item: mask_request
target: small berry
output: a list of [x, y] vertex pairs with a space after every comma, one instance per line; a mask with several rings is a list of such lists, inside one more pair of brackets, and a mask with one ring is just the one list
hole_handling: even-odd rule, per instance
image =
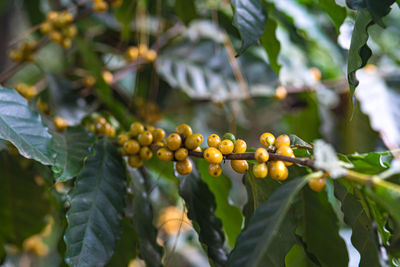
[[130, 155], [128, 158], [128, 163], [131, 167], [136, 168], [140, 167], [143, 163], [142, 160], [139, 155]]
[[50, 32], [49, 35], [50, 40], [56, 43], [57, 43], [61, 44], [63, 40], [63, 37], [61, 33], [57, 31], [54, 30]]
[[102, 73], [102, 77], [106, 84], [111, 84], [114, 78], [112, 73], [109, 71], [103, 71]]
[[138, 153], [140, 149], [140, 145], [138, 141], [134, 140], [128, 140], [128, 141], [124, 143], [123, 148], [127, 154], [136, 154]]
[[151, 125], [146, 125], [145, 128], [145, 130], [152, 132], [155, 130], [155, 127]]
[[42, 23], [41, 28], [41, 32], [45, 34], [46, 34], [52, 31], [53, 29], [53, 27], [51, 23], [46, 21], [47, 22]]
[[181, 135], [185, 136], [186, 138], [190, 136], [191, 134], [192, 136], [192, 131], [191, 127], [187, 124], [181, 124], [176, 127], [176, 132]]
[[185, 160], [188, 156], [188, 150], [185, 148], [179, 148], [174, 154], [175, 159], [179, 161], [181, 161]]
[[268, 168], [266, 164], [264, 163], [258, 163], [253, 166], [253, 173], [255, 177], [260, 178], [265, 178], [267, 176], [268, 172]]
[[71, 39], [67, 38], [64, 38], [61, 43], [61, 46], [65, 49], [67, 49], [71, 47], [72, 43]]
[[255, 158], [259, 163], [263, 163], [268, 161], [269, 159], [269, 155], [268, 151], [264, 148], [258, 148], [255, 153]]
[[231, 165], [232, 169], [239, 173], [245, 173], [248, 169], [249, 168], [248, 163], [246, 160], [231, 160]]
[[[295, 157], [292, 149], [288, 146], [281, 146], [277, 149], [276, 154], [277, 154], [285, 156], [294, 158]], [[285, 165], [288, 166], [290, 166], [294, 164], [291, 162], [286, 162], [285, 160]]]
[[290, 147], [290, 139], [288, 135], [284, 134], [285, 135], [281, 135], [276, 138], [275, 145], [277, 149], [278, 147], [278, 150], [281, 146], [285, 146]]
[[173, 152], [166, 148], [160, 148], [157, 152], [157, 154], [158, 158], [162, 161], [169, 162], [167, 161], [172, 161], [173, 159]]
[[114, 7], [118, 7], [122, 5], [123, 1], [124, 0], [115, 0], [111, 1], [111, 6]]
[[158, 128], [152, 131], [153, 138], [153, 142], [158, 143], [156, 142], [161, 142], [164, 138], [166, 134], [164, 130], [160, 128]]
[[225, 155], [228, 154], [232, 153], [234, 149], [234, 145], [232, 141], [228, 139], [224, 139], [219, 145], [218, 148], [221, 152], [221, 153]]
[[165, 143], [163, 142], [157, 142], [154, 144], [160, 147], [164, 147], [165, 145]]
[[308, 184], [309, 186], [312, 190], [317, 192], [322, 191], [326, 184], [326, 178], [322, 177], [323, 178], [313, 178], [308, 180]]
[[204, 158], [207, 162], [215, 164], [218, 164], [222, 161], [223, 157], [222, 153], [216, 148], [212, 147], [208, 148], [204, 151]]
[[104, 130], [103, 134], [107, 135], [108, 136], [114, 137], [115, 135], [115, 129], [111, 124], [107, 123], [104, 126]]
[[222, 166], [219, 164], [209, 164], [208, 171], [209, 174], [213, 177], [219, 177], [221, 175], [222, 171]]
[[97, 117], [95, 120], [95, 123], [98, 123], [104, 125], [108, 122], [107, 121], [104, 117], [99, 116], [101, 117]]
[[130, 134], [134, 137], [138, 136], [140, 133], [144, 132], [144, 126], [139, 122], [135, 122], [131, 124], [130, 129]]
[[275, 180], [281, 180], [279, 181], [286, 180], [288, 176], [288, 170], [283, 161], [273, 161], [268, 163], [268, 172], [270, 177]]
[[217, 148], [218, 146], [221, 142], [221, 141], [220, 137], [216, 134], [212, 134], [208, 137], [207, 142], [207, 143], [209, 147], [213, 147]]
[[245, 141], [241, 139], [237, 139], [235, 143], [233, 152], [236, 153], [245, 153], [247, 149], [247, 145]]
[[106, 12], [108, 10], [108, 6], [107, 2], [103, 1], [97, 1], [93, 3], [93, 9], [95, 12], [102, 13]]
[[282, 86], [278, 86], [275, 91], [275, 98], [279, 100], [281, 100], [285, 99], [287, 95], [287, 91], [285, 87], [281, 85]]
[[145, 131], [141, 133], [140, 133], [138, 137], [138, 142], [139, 140], [140, 145], [145, 146], [146, 146], [150, 145], [153, 141], [153, 137], [150, 131]]
[[68, 123], [67, 122], [64, 118], [57, 116], [53, 118], [54, 125], [57, 131], [62, 132], [68, 127]]
[[202, 152], [202, 148], [200, 146], [194, 149], [192, 150], [198, 152]]
[[260, 143], [264, 146], [268, 148], [269, 147], [273, 145], [274, 145], [275, 141], [275, 138], [273, 134], [266, 132], [267, 133], [263, 133], [260, 137]]
[[123, 133], [119, 135], [118, 138], [118, 143], [121, 145], [125, 145], [123, 144], [129, 140], [129, 135], [124, 133]]
[[138, 60], [137, 59], [139, 55], [139, 52], [137, 47], [133, 46], [132, 46], [127, 49], [126, 56], [127, 60], [132, 61]]
[[91, 87], [95, 85], [96, 81], [96, 80], [93, 76], [89, 75], [85, 77], [84, 81], [84, 85], [87, 87]]
[[70, 38], [74, 38], [77, 34], [77, 29], [75, 25], [71, 25], [66, 28], [65, 28], [63, 32], [65, 37]]
[[177, 133], [171, 133], [166, 139], [166, 144], [169, 149], [173, 151], [174, 151], [180, 148], [182, 143], [182, 139], [180, 135]]
[[182, 161], [178, 161], [176, 164], [176, 171], [181, 175], [185, 175], [189, 174], [192, 170], [192, 164], [190, 160], [188, 159], [186, 159]]
[[145, 59], [150, 62], [153, 62], [157, 57], [157, 52], [154, 50], [150, 49], [145, 55]]
[[234, 134], [230, 133], [226, 133], [223, 135], [223, 139], [227, 139], [232, 141], [234, 143], [236, 142], [236, 138], [235, 138]]
[[146, 146], [145, 146], [141, 148], [139, 152], [140, 158], [143, 160], [148, 160], [152, 158], [153, 154], [150, 148]]
[[185, 143], [186, 148], [191, 149], [191, 150], [195, 149], [201, 145], [203, 141], [203, 136], [201, 134], [197, 133], [191, 135], [186, 138]]
[[139, 52], [140, 57], [141, 56], [145, 56], [146, 52], [147, 54], [148, 48], [146, 44], [139, 44], [138, 48]]

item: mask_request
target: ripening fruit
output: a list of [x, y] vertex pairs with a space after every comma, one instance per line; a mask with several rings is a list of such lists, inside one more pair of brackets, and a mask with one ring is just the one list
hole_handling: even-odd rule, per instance
[[196, 148], [192, 151], [201, 152], [202, 152], [202, 148], [200, 146]]
[[140, 149], [140, 145], [138, 141], [134, 140], [129, 140], [125, 142], [123, 146], [124, 151], [128, 154], [136, 154], [138, 153]]
[[154, 129], [152, 132], [153, 137], [153, 141], [154, 143], [161, 142], [164, 138], [166, 134], [164, 130], [160, 128], [156, 128], [158, 129]]
[[182, 143], [182, 139], [180, 135], [177, 133], [171, 133], [166, 139], [166, 143], [167, 147], [171, 150], [174, 151], [180, 148]]
[[63, 30], [64, 36], [67, 38], [71, 38], [71, 39], [75, 37], [77, 34], [77, 29], [75, 25], [71, 25], [69, 26]]
[[213, 177], [219, 177], [221, 175], [222, 171], [222, 166], [219, 164], [209, 164], [208, 171], [209, 174]]
[[64, 118], [57, 116], [53, 118], [54, 125], [57, 131], [61, 132], [65, 130], [68, 126], [68, 123]]
[[274, 145], [275, 141], [275, 139], [274, 135], [268, 132], [264, 133], [260, 136], [260, 143], [264, 146], [268, 148], [269, 147], [273, 145]]
[[42, 32], [42, 33], [46, 34], [53, 30], [52, 24], [51, 23], [46, 21], [47, 22], [42, 23], [41, 28], [40, 28]]
[[285, 99], [287, 95], [287, 91], [285, 87], [281, 85], [282, 86], [278, 86], [275, 91], [275, 98], [279, 100], [281, 100]]
[[103, 80], [108, 84], [111, 84], [114, 78], [112, 73], [109, 71], [104, 71], [102, 72], [102, 76]]
[[150, 145], [153, 141], [153, 137], [150, 131], [145, 131], [141, 133], [140, 133], [138, 137], [138, 142], [139, 140], [140, 145], [145, 146], [146, 146]]
[[138, 60], [137, 59], [139, 55], [139, 52], [137, 47], [133, 46], [132, 46], [128, 48], [126, 54], [126, 58], [130, 61]]
[[275, 145], [277, 149], [278, 149], [283, 146], [291, 147], [290, 146], [290, 139], [288, 135], [284, 134], [285, 135], [281, 135], [276, 138]]
[[192, 170], [192, 164], [190, 160], [188, 159], [186, 159], [182, 161], [178, 161], [176, 164], [176, 170], [179, 174], [184, 175], [185, 175], [189, 174]]
[[124, 0], [114, 0], [110, 2], [112, 7], [118, 7], [122, 5], [123, 1]]
[[104, 134], [111, 137], [114, 137], [116, 132], [114, 127], [111, 124], [107, 123], [103, 126], [105, 126], [104, 129]]
[[268, 172], [270, 177], [275, 180], [281, 180], [279, 181], [286, 180], [288, 176], [288, 170], [283, 161], [273, 161], [268, 163]]
[[54, 30], [50, 32], [49, 35], [50, 40], [56, 43], [61, 43], [63, 39], [63, 37], [61, 33], [57, 31]]
[[162, 161], [169, 162], [167, 161], [171, 161], [173, 160], [173, 156], [174, 156], [173, 152], [166, 148], [160, 148], [157, 152], [157, 154], [158, 158]]
[[141, 148], [139, 152], [139, 155], [142, 160], [148, 160], [152, 158], [153, 154], [150, 148], [146, 146], [145, 146]]
[[200, 134], [198, 132], [187, 137], [185, 141], [185, 147], [192, 150], [195, 149], [201, 145], [203, 141], [203, 136]]
[[[295, 157], [293, 151], [290, 147], [286, 146], [282, 146], [277, 149], [276, 154], [282, 155], [285, 156], [294, 158]], [[290, 166], [294, 164], [291, 162], [286, 162], [285, 160], [285, 165], [288, 166]]]
[[179, 148], [174, 154], [175, 159], [179, 161], [181, 161], [185, 160], [188, 156], [188, 150], [185, 148]]
[[107, 120], [103, 117], [98, 117], [95, 119], [95, 123], [102, 124], [103, 124], [103, 125], [107, 123]]
[[140, 133], [144, 132], [144, 126], [139, 122], [135, 122], [131, 124], [130, 129], [130, 134], [134, 137], [138, 136]]
[[236, 153], [245, 153], [247, 149], [247, 145], [245, 141], [241, 139], [237, 139], [235, 143], [233, 152]]
[[248, 163], [246, 160], [231, 160], [231, 165], [232, 169], [239, 173], [245, 173], [248, 169], [249, 168]]
[[93, 9], [95, 12], [102, 13], [107, 11], [108, 10], [108, 6], [107, 2], [103, 1], [97, 1], [93, 3]]
[[152, 62], [157, 58], [157, 52], [155, 50], [149, 49], [151, 50], [148, 50], [146, 54], [144, 56], [147, 61]]
[[186, 138], [190, 136], [191, 134], [192, 136], [192, 131], [191, 127], [187, 124], [181, 124], [176, 127], [176, 132], [181, 135], [185, 136]]
[[146, 44], [139, 44], [138, 48], [139, 52], [140, 57], [141, 56], [146, 56], [144, 55], [148, 52], [148, 48]]
[[212, 134], [208, 137], [207, 142], [207, 143], [209, 147], [213, 147], [217, 148], [218, 146], [221, 142], [221, 141], [220, 137], [216, 134]]
[[152, 133], [155, 129], [155, 127], [151, 125], [146, 125], [145, 128], [146, 130], [151, 132]]
[[84, 84], [86, 87], [90, 87], [94, 86], [96, 82], [96, 78], [91, 75], [87, 75], [89, 76], [86, 76], [84, 80]]
[[322, 177], [323, 178], [313, 178], [308, 180], [308, 184], [309, 186], [312, 190], [317, 192], [322, 191], [326, 184], [326, 178]]
[[212, 147], [208, 148], [204, 151], [204, 158], [207, 162], [215, 164], [218, 164], [222, 161], [223, 157], [222, 153], [216, 148]]
[[258, 163], [253, 166], [253, 173], [255, 177], [260, 178], [265, 178], [267, 176], [268, 172], [268, 168], [266, 164], [264, 163]]
[[234, 145], [232, 141], [228, 139], [224, 139], [219, 145], [218, 148], [221, 152], [221, 153], [225, 155], [228, 154], [232, 153], [234, 149]]
[[139, 155], [130, 155], [128, 158], [128, 163], [131, 167], [136, 168], [140, 167], [143, 163], [142, 160]]
[[269, 155], [268, 151], [264, 148], [258, 148], [255, 153], [255, 158], [259, 163], [263, 163], [268, 161], [269, 159]]

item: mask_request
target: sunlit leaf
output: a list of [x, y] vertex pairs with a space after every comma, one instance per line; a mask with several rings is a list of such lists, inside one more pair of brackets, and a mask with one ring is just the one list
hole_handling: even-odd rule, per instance
[[341, 160], [351, 163], [353, 165], [352, 170], [363, 173], [370, 174], [377, 174], [388, 169], [393, 158], [392, 154], [388, 151], [384, 152], [374, 152], [359, 154], [358, 153], [349, 155], [340, 155]]
[[327, 13], [333, 22], [336, 28], [337, 32], [339, 32], [340, 27], [343, 23], [346, 17], [346, 8], [342, 7], [337, 4], [335, 0], [318, 0], [319, 4], [323, 10]]

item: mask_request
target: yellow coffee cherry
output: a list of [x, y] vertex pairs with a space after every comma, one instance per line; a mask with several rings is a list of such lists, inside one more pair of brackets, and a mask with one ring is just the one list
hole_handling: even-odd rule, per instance
[[264, 148], [258, 148], [255, 153], [255, 158], [258, 162], [263, 163], [268, 161], [269, 159], [269, 155], [268, 151]]
[[287, 95], [287, 91], [285, 87], [283, 86], [278, 86], [276, 89], [275, 94], [275, 98], [279, 100], [281, 100], [285, 99]]
[[74, 38], [77, 34], [77, 29], [75, 25], [70, 25], [64, 29], [63, 32], [63, 33], [66, 38], [70, 38], [70, 39]]
[[68, 127], [68, 122], [63, 118], [59, 116], [57, 116], [53, 118], [54, 125], [57, 131], [62, 132]]
[[158, 158], [162, 161], [169, 162], [167, 161], [171, 161], [173, 160], [173, 156], [174, 156], [173, 152], [166, 148], [160, 148], [157, 152], [157, 154]]
[[313, 178], [308, 180], [308, 184], [311, 190], [318, 192], [323, 190], [326, 184], [326, 178], [322, 177], [323, 178]]
[[[292, 149], [288, 146], [281, 146], [277, 149], [276, 154], [277, 154], [285, 156], [294, 158], [295, 157]], [[287, 166], [290, 166], [294, 164], [291, 162], [285, 162], [286, 167]]]
[[42, 22], [41, 28], [41, 32], [45, 34], [46, 34], [52, 31], [53, 29], [53, 27], [51, 23], [47, 21], [43, 23]]
[[187, 149], [185, 148], [179, 148], [174, 154], [175, 159], [179, 161], [181, 161], [185, 160], [188, 156], [189, 154]]
[[186, 138], [190, 136], [191, 134], [192, 136], [192, 131], [191, 127], [187, 124], [181, 124], [176, 127], [176, 132], [181, 135], [185, 136]]
[[141, 166], [142, 166], [143, 163], [142, 160], [139, 155], [130, 155], [128, 158], [128, 162], [129, 166], [134, 167], [132, 168], [137, 168]]
[[96, 123], [95, 126], [95, 132], [98, 134], [104, 134], [105, 132], [106, 124]]
[[277, 149], [278, 147], [278, 150], [281, 146], [285, 146], [290, 147], [290, 137], [288, 135], [284, 134], [285, 135], [281, 135], [276, 138], [275, 145]]
[[63, 40], [63, 37], [61, 33], [57, 31], [54, 30], [50, 32], [49, 35], [50, 40], [53, 42], [61, 44]]
[[245, 173], [248, 169], [249, 168], [248, 163], [246, 160], [231, 160], [231, 165], [232, 169], [239, 173]]
[[155, 127], [151, 125], [146, 125], [145, 128], [145, 130], [150, 131], [152, 133], [155, 129]]
[[121, 145], [125, 145], [123, 144], [129, 140], [129, 135], [124, 133], [123, 133], [119, 135], [118, 138], [118, 143]]
[[185, 147], [191, 150], [195, 149], [201, 145], [203, 141], [203, 136], [200, 134], [198, 132], [187, 137], [185, 141]]
[[253, 166], [253, 173], [255, 177], [260, 178], [265, 178], [267, 176], [268, 172], [268, 168], [266, 164], [264, 163], [258, 163]]
[[111, 124], [107, 123], [105, 124], [104, 125], [104, 130], [103, 134], [105, 134], [107, 136], [114, 137], [115, 135], [115, 129]]
[[209, 174], [213, 177], [219, 177], [221, 175], [222, 171], [222, 166], [219, 164], [209, 164], [208, 171]]
[[141, 148], [139, 152], [140, 158], [143, 160], [148, 160], [152, 158], [153, 154], [150, 148], [146, 146], [145, 146]]
[[177, 133], [171, 133], [166, 139], [166, 144], [168, 148], [169, 149], [173, 151], [174, 151], [180, 148], [182, 143], [182, 139], [180, 135]]
[[24, 60], [24, 56], [22, 52], [23, 51], [17, 50], [11, 50], [9, 54], [10, 59], [14, 61], [19, 62]]
[[98, 13], [103, 13], [107, 11], [108, 10], [108, 6], [107, 2], [103, 1], [97, 1], [93, 3], [93, 10]]
[[139, 55], [139, 51], [137, 47], [133, 46], [132, 46], [128, 47], [128, 48], [126, 52], [126, 59], [129, 61], [133, 61], [137, 60]]
[[95, 120], [95, 123], [98, 123], [104, 125], [108, 122], [107, 121], [104, 117], [99, 116], [101, 117], [97, 117]]
[[207, 143], [209, 147], [213, 147], [218, 148], [219, 144], [221, 143], [221, 139], [220, 138], [217, 134], [212, 134], [208, 137], [207, 142]]
[[55, 11], [51, 11], [47, 13], [47, 20], [51, 22], [53, 22], [59, 15], [59, 13]]
[[135, 122], [131, 124], [130, 129], [130, 134], [134, 137], [138, 136], [141, 133], [145, 131], [143, 130], [145, 130], [143, 125], [139, 122]]
[[218, 148], [221, 152], [221, 153], [225, 155], [228, 154], [232, 153], [234, 149], [234, 145], [232, 141], [228, 139], [224, 139], [219, 145]]
[[220, 164], [223, 158], [223, 156], [221, 152], [216, 148], [212, 147], [208, 148], [204, 151], [204, 158], [207, 162], [215, 164]]
[[138, 141], [136, 140], [129, 140], [124, 143], [123, 148], [126, 153], [132, 155], [132, 154], [136, 154], [138, 153], [140, 149], [140, 145]]
[[166, 134], [164, 130], [160, 128], [156, 128], [158, 129], [154, 129], [152, 132], [153, 137], [153, 141], [154, 143], [161, 142], [164, 138]]
[[71, 39], [67, 38], [64, 38], [61, 43], [61, 46], [65, 49], [67, 49], [71, 47], [72, 43]]
[[275, 141], [275, 138], [273, 134], [266, 132], [267, 133], [263, 133], [260, 137], [260, 143], [264, 146], [268, 148], [269, 147], [273, 145], [274, 145]]
[[181, 175], [185, 175], [189, 174], [192, 170], [192, 164], [190, 160], [188, 159], [186, 159], [182, 161], [178, 161], [176, 164], [176, 171]]
[[109, 71], [103, 71], [102, 73], [102, 77], [104, 81], [108, 84], [111, 84], [114, 78], [113, 79], [113, 74]]
[[273, 161], [268, 163], [268, 172], [270, 177], [275, 180], [281, 180], [279, 181], [286, 180], [288, 176], [288, 170], [283, 161]]
[[235, 143], [233, 152], [236, 153], [245, 153], [247, 149], [247, 145], [245, 141], [241, 139], [237, 139]]
[[157, 58], [157, 52], [155, 50], [151, 50], [151, 49], [147, 51], [147, 52], [144, 56], [147, 61], [152, 62]]
[[148, 48], [146, 44], [139, 44], [138, 48], [139, 52], [139, 55], [143, 57], [147, 53], [148, 49]]
[[110, 3], [112, 7], [118, 7], [122, 5], [123, 1], [124, 0], [112, 0], [114, 1], [110, 1], [112, 2]]
[[96, 78], [91, 75], [87, 75], [89, 76], [86, 76], [84, 80], [84, 84], [86, 87], [90, 87], [94, 86], [96, 82]]
[[140, 133], [138, 137], [138, 140], [141, 146], [146, 146], [150, 145], [153, 141], [153, 137], [150, 131], [145, 131], [141, 133]]
[[198, 152], [202, 152], [202, 148], [200, 146], [194, 149], [192, 150]]
[[156, 145], [160, 147], [164, 147], [165, 145], [165, 143], [161, 142], [155, 142], [155, 146]]

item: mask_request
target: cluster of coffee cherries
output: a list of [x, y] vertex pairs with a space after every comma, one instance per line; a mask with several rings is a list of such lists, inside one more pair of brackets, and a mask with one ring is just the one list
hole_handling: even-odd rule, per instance
[[146, 44], [141, 44], [138, 46], [129, 46], [126, 52], [126, 60], [129, 61], [134, 61], [139, 59], [140, 57], [148, 62], [153, 62], [157, 57], [157, 52], [154, 50], [148, 48]]
[[56, 130], [56, 131], [61, 132], [65, 131], [68, 126], [68, 124], [67, 120], [60, 116], [55, 116], [53, 119], [53, 123]]
[[24, 62], [26, 61], [33, 62], [35, 58], [34, 55], [35, 50], [36, 52], [37, 46], [37, 42], [35, 41], [28, 41], [23, 43], [17, 48], [11, 50], [9, 54], [10, 59], [16, 62]]
[[118, 137], [118, 142], [122, 147], [121, 152], [123, 156], [128, 156], [128, 163], [130, 167], [137, 168], [143, 165], [143, 161], [148, 160], [152, 158], [153, 154], [151, 146], [154, 145], [162, 146], [165, 144], [161, 142], [164, 138], [166, 134], [164, 130], [160, 128], [154, 128], [153, 126], [147, 125], [145, 126], [139, 122], [135, 122], [131, 124], [131, 125], [128, 133], [121, 133]]
[[47, 34], [52, 42], [58, 43], [60, 45], [65, 49], [71, 48], [72, 40], [77, 34], [77, 29], [75, 25], [73, 25], [74, 17], [72, 13], [66, 11], [62, 12], [50, 11], [47, 15], [47, 20], [41, 25], [41, 29], [42, 33]]
[[88, 130], [92, 132], [97, 135], [99, 134], [111, 137], [115, 137], [116, 133], [116, 129], [103, 117], [101, 116], [99, 116], [95, 118], [94, 121], [88, 124]]
[[113, 7], [118, 7], [122, 5], [123, 0], [113, 0], [109, 1], [101, 0], [93, 0], [93, 11], [98, 13], [102, 13], [107, 12], [109, 8], [109, 4]]
[[23, 97], [29, 101], [31, 98], [35, 97], [38, 93], [37, 88], [34, 86], [23, 83], [18, 83], [17, 85], [16, 83], [15, 90], [19, 93], [20, 93]]

